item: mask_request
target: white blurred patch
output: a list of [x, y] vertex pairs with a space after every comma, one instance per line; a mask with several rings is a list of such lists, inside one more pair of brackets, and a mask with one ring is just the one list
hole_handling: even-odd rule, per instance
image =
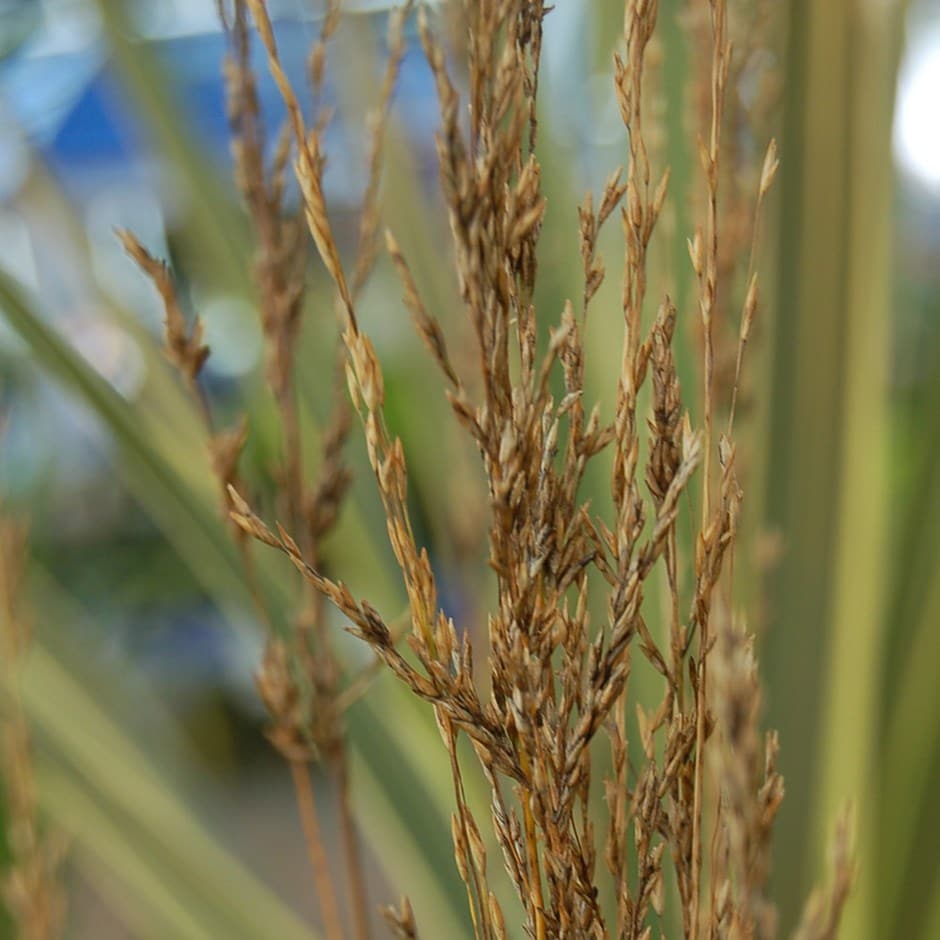
[[932, 29], [912, 38], [911, 44], [900, 71], [893, 137], [895, 159], [902, 170], [940, 196], [940, 29]]

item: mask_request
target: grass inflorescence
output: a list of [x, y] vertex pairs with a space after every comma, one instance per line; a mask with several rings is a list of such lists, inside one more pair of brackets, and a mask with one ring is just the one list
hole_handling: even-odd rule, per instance
[[[386, 420], [383, 368], [357, 308], [382, 244], [380, 195], [383, 145], [410, 3], [391, 14], [387, 65], [373, 112], [357, 253], [348, 264], [333, 228], [323, 184], [327, 111], [320, 107], [325, 57], [340, 16], [331, 3], [309, 60], [311, 120], [285, 72], [265, 0], [243, 0], [225, 20], [231, 49], [226, 68], [237, 182], [256, 235], [255, 278], [270, 388], [283, 431], [275, 525], [263, 521], [237, 471], [247, 427], [218, 431], [199, 377], [207, 356], [199, 324], [187, 325], [169, 270], [127, 232], [121, 239], [164, 300], [167, 350], [206, 421], [219, 487], [251, 582], [255, 543], [282, 551], [307, 587], [286, 635], [272, 629], [257, 685], [270, 717], [269, 737], [291, 768], [310, 851], [323, 926], [328, 939], [370, 936], [370, 904], [351, 800], [343, 712], [371, 675], [348, 676], [337, 658], [324, 607], [329, 602], [396, 677], [433, 710], [451, 768], [454, 810], [450, 835], [477, 939], [497, 940], [520, 926], [533, 939], [620, 937], [645, 940], [666, 925], [684, 937], [775, 937], [777, 917], [768, 889], [773, 821], [783, 796], [776, 736], [761, 729], [761, 695], [752, 641], [732, 609], [731, 575], [743, 504], [735, 441], [735, 414], [745, 352], [760, 307], [756, 253], [761, 211], [778, 167], [772, 140], [746, 199], [735, 191], [731, 213], [724, 211], [725, 162], [729, 76], [737, 76], [725, 0], [705, 0], [698, 26], [708, 50], [702, 58], [699, 221], [688, 236], [695, 309], [683, 310], [655, 280], [649, 251], [671, 193], [670, 174], [654, 144], [647, 61], [659, 24], [656, 0], [627, 0], [613, 79], [627, 162], [574, 211], [583, 279], [577, 298], [549, 311], [536, 303], [545, 201], [541, 182], [538, 92], [545, 4], [540, 0], [468, 0], [462, 6], [467, 74], [457, 81], [451, 55], [424, 6], [417, 10], [418, 31], [439, 100], [438, 152], [441, 194], [450, 221], [450, 256], [462, 314], [475, 341], [475, 361], [450, 355], [445, 317], [426, 302], [393, 231], [383, 237], [402, 295], [459, 427], [473, 441], [486, 483], [488, 566], [496, 585], [482, 625], [455, 622], [442, 608], [438, 580], [408, 506], [408, 454]], [[342, 452], [357, 413], [408, 600], [407, 650], [389, 618], [325, 571], [321, 543], [335, 523], [350, 480]], [[333, 285], [348, 398], [337, 390], [316, 479], [305, 465], [295, 359], [311, 240]], [[848, 823], [839, 826], [833, 886], [811, 898], [796, 937], [833, 937], [852, 877]], [[288, 115], [272, 165], [265, 160], [258, 96], [249, 63], [251, 19]], [[590, 401], [585, 333], [589, 317], [620, 336], [620, 368], [606, 401]], [[338, 865], [324, 842], [308, 765], [320, 760], [335, 781], [344, 863]], [[613, 311], [596, 300], [609, 273], [598, 248], [603, 226], [619, 220], [622, 240], [619, 305]], [[680, 384], [676, 349], [690, 316], [698, 323], [700, 382], [692, 388]], [[470, 806], [461, 738], [467, 738], [491, 796], [486, 818]], [[604, 460], [609, 467], [609, 510], [596, 509], [585, 495], [586, 473]], [[398, 937], [418, 937], [420, 926], [407, 899], [386, 914]], [[642, 702], [632, 680], [640, 657], [659, 679], [658, 701]], [[300, 187], [302, 213], [289, 213], [284, 194], [289, 164]], [[517, 904], [509, 911], [493, 887], [500, 866], [514, 889]], [[663, 579], [667, 599], [654, 622], [645, 601]], [[687, 508], [693, 536], [679, 531]], [[255, 591], [261, 617], [270, 622], [262, 595]]]

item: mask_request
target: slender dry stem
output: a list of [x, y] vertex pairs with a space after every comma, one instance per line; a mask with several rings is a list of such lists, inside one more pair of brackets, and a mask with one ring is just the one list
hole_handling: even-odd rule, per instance
[[307, 843], [311, 865], [317, 890], [324, 927], [328, 940], [342, 940], [344, 935], [337, 896], [321, 828], [311, 779], [307, 762], [292, 759], [289, 764]]

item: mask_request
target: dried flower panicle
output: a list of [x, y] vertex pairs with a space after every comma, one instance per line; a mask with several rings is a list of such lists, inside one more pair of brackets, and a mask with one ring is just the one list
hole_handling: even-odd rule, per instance
[[[336, 769], [344, 831], [350, 831], [341, 718], [344, 693], [321, 602], [329, 602], [401, 682], [431, 705], [450, 764], [454, 795], [451, 837], [477, 940], [501, 940], [512, 916], [532, 938], [646, 938], [668, 917], [666, 881], [674, 883], [684, 937], [774, 937], [777, 916], [766, 894], [771, 828], [782, 794], [774, 736], [760, 732], [760, 698], [751, 648], [726, 611], [742, 502], [732, 421], [744, 354], [759, 305], [758, 280], [751, 261], [735, 346], [733, 387], [720, 377], [728, 270], [724, 251], [738, 240], [718, 195], [727, 164], [728, 84], [736, 80], [726, 0], [705, 0], [708, 64], [702, 100], [709, 127], [701, 142], [702, 218], [688, 242], [697, 311], [681, 310], [650, 285], [650, 251], [669, 193], [648, 67], [660, 68], [656, 0], [625, 0], [622, 51], [614, 57], [614, 83], [628, 160], [576, 212], [583, 277], [579, 299], [550, 314], [536, 307], [538, 245], [546, 208], [538, 156], [538, 75], [546, 4], [540, 0], [463, 0], [466, 73], [461, 82], [426, 7], [418, 8], [418, 34], [435, 83], [440, 112], [437, 152], [461, 311], [473, 340], [475, 377], [452, 358], [442, 319], [422, 298], [409, 262], [392, 232], [384, 238], [409, 313], [440, 375], [455, 421], [477, 450], [486, 483], [488, 561], [496, 594], [486, 613], [487, 683], [475, 669], [474, 631], [442, 611], [436, 575], [411, 521], [405, 448], [386, 423], [383, 367], [356, 311], [377, 251], [382, 143], [410, 5], [391, 15], [389, 55], [373, 117], [357, 258], [346, 266], [329, 217], [323, 182], [325, 112], [317, 108], [310, 123], [284, 68], [265, 0], [236, 3], [228, 74], [239, 183], [258, 235], [257, 279], [271, 384], [282, 418], [286, 451], [277, 510], [284, 523], [270, 527], [252, 507], [234, 473], [240, 435], [218, 440], [216, 466], [233, 522], [245, 538], [283, 552], [308, 587], [291, 636], [272, 638], [258, 682], [272, 719], [271, 736], [295, 772], [318, 752]], [[292, 383], [306, 241], [298, 220], [283, 217], [283, 175], [290, 160], [301, 191], [304, 224], [335, 290], [348, 399], [359, 417], [391, 544], [408, 598], [410, 655], [401, 653], [390, 621], [325, 571], [319, 548], [349, 481], [340, 454], [351, 424], [341, 404], [326, 435], [319, 483], [306, 483]], [[618, 209], [623, 240], [620, 315], [621, 353], [610, 424], [587, 398], [586, 314], [607, 272], [597, 252], [600, 229]], [[265, 169], [257, 101], [247, 59], [249, 12], [288, 114], [272, 174]], [[309, 789], [297, 787], [327, 934], [334, 940], [344, 931]], [[689, 402], [675, 369], [677, 325], [696, 315], [703, 339], [701, 395]], [[801, 938], [831, 936], [848, 886], [842, 863], [831, 892], [808, 907]], [[470, 808], [458, 743], [465, 735], [491, 792], [489, 820]], [[587, 468], [605, 449], [610, 455], [609, 512], [595, 510], [582, 491]], [[309, 63], [310, 83], [319, 100], [328, 38], [336, 30], [336, 4], [330, 4]], [[631, 677], [638, 656], [660, 677], [661, 699], [638, 704]], [[493, 866], [501, 863], [516, 893], [518, 911], [505, 911], [492, 890]], [[351, 872], [349, 901], [359, 938], [368, 936], [361, 881]], [[658, 570], [666, 574], [662, 623], [651, 623], [647, 595]], [[397, 937], [418, 936], [411, 907], [385, 912]], [[774, 177], [777, 152], [771, 143], [758, 183], [755, 220]], [[694, 502], [692, 549], [678, 537], [679, 514]], [[606, 738], [612, 759], [606, 780], [598, 779], [595, 744]], [[608, 819], [593, 818], [593, 796], [604, 787]], [[724, 435], [714, 425], [725, 407], [730, 417]], [[638, 740], [642, 761], [630, 761], [632, 739]], [[346, 839], [347, 857], [355, 859], [355, 840]], [[640, 448], [645, 416], [650, 446]]]
[[407, 897], [403, 897], [399, 906], [395, 908], [390, 906], [384, 909], [383, 913], [393, 933], [400, 940], [419, 940], [419, 935], [412, 908]]
[[793, 936], [793, 940], [833, 940], [838, 936], [840, 920], [854, 881], [854, 839], [851, 812], [845, 811], [837, 821], [831, 847], [832, 881], [826, 888], [815, 890], [806, 903], [801, 920]]
[[752, 639], [723, 617], [716, 643], [713, 679], [713, 705], [721, 738], [713, 755], [714, 767], [719, 783], [721, 823], [713, 845], [712, 912], [719, 937], [775, 937], [777, 930], [776, 909], [766, 893], [769, 873], [772, 830], [777, 811], [784, 796], [783, 779], [775, 767], [779, 745], [776, 734], [760, 731], [761, 697]]
[[[330, 113], [321, 106], [328, 43], [339, 25], [339, 4], [330, 2], [307, 66], [318, 119], [310, 136], [295, 137], [301, 110], [296, 98], [290, 98], [289, 119], [282, 130], [272, 160], [266, 159], [264, 119], [250, 62], [249, 9], [258, 5], [235, 0], [230, 15], [221, 16], [230, 47], [224, 68], [236, 182], [251, 221], [257, 244], [253, 271], [261, 326], [267, 352], [267, 380], [279, 414], [282, 434], [282, 460], [275, 470], [278, 510], [300, 542], [290, 544], [310, 562], [320, 564], [320, 545], [336, 524], [351, 478], [342, 453], [351, 428], [351, 412], [344, 394], [336, 394], [333, 414], [322, 437], [319, 473], [311, 482], [303, 460], [303, 436], [294, 380], [298, 342], [306, 307], [307, 225], [312, 224], [321, 246], [331, 253], [335, 272], [340, 255], [326, 234], [325, 204], [318, 189], [309, 185], [324, 170], [318, 140], [328, 124]], [[202, 344], [199, 320], [187, 331], [169, 267], [153, 259], [132, 235], [120, 232], [125, 248], [157, 288], [166, 309], [166, 344], [169, 357], [191, 389], [208, 434], [212, 466], [239, 543], [247, 579], [261, 618], [272, 629], [257, 677], [258, 692], [270, 716], [268, 737], [290, 765], [309, 848], [325, 932], [330, 940], [344, 935], [338, 888], [326, 856], [307, 765], [321, 759], [336, 782], [348, 902], [356, 937], [363, 940], [371, 934], [364, 871], [350, 803], [342, 711], [360, 693], [358, 677], [345, 681], [330, 638], [322, 594], [307, 584], [287, 636], [277, 630], [257, 584], [250, 540], [280, 545], [279, 539], [251, 515], [238, 490], [245, 487], [237, 468], [249, 433], [244, 419], [231, 430], [215, 431], [209, 400], [198, 379], [209, 352]], [[348, 312], [374, 267], [378, 237], [381, 158], [392, 95], [404, 49], [403, 25], [408, 5], [389, 18], [389, 54], [376, 106], [367, 120], [370, 131], [369, 171], [362, 209], [356, 267], [349, 284], [340, 276], [338, 290], [340, 313]], [[289, 213], [285, 203], [285, 175], [293, 156], [307, 174], [304, 188], [306, 217]], [[262, 43], [273, 44], [273, 29], [266, 17], [259, 23]], [[283, 91], [288, 88], [286, 74], [275, 75]]]
[[[724, 404], [731, 400], [733, 413], [739, 402], [746, 407], [751, 404], [752, 390], [741, 388], [740, 333], [747, 318], [746, 332], [750, 333], [754, 318], [738, 317], [738, 306], [747, 307], [745, 296], [753, 285], [764, 199], [774, 176], [766, 172], [771, 164], [776, 168], [776, 147], [772, 140], [762, 167], [761, 141], [767, 139], [779, 113], [780, 82], [774, 63], [779, 54], [774, 36], [779, 32], [779, 12], [769, 0], [750, 3], [731, 3], [726, 32], [734, 49], [724, 80], [720, 172], [722, 236], [717, 249], [718, 278], [722, 286], [714, 323], [714, 372], [717, 399]], [[683, 13], [684, 27], [691, 40], [693, 78], [688, 125], [690, 135], [707, 134], [713, 74], [711, 20], [709, 4], [689, 4]]]
[[189, 327], [177, 294], [175, 283], [168, 265], [152, 256], [141, 244], [133, 234], [125, 230], [118, 230], [116, 234], [127, 252], [152, 282], [163, 302], [165, 313], [165, 339], [167, 356], [191, 386], [196, 386], [210, 349], [202, 343], [203, 329], [201, 322], [197, 317]]
[[[725, 2], [709, 0], [712, 41], [709, 139], [701, 148], [707, 216], [689, 245], [704, 336], [704, 430], [695, 432], [685, 411], [672, 351], [678, 311], [666, 297], [648, 335], [643, 330], [649, 246], [668, 193], [668, 169], [654, 180], [642, 124], [645, 57], [656, 28], [657, 5], [649, 0], [627, 2], [624, 26], [625, 56], [615, 58], [615, 87], [629, 146], [629, 167], [610, 176], [596, 213], [589, 197], [578, 211], [584, 278], [582, 316], [605, 275], [595, 250], [599, 229], [619, 204], [624, 238], [622, 365], [613, 424], [602, 428], [596, 406], [586, 415], [582, 333], [568, 304], [539, 354], [535, 298], [537, 244], [545, 206], [540, 187], [535, 98], [544, 6], [531, 0], [465, 3], [470, 125], [464, 130], [456, 85], [425, 9], [419, 11], [419, 33], [438, 90], [441, 124], [437, 139], [442, 193], [450, 218], [455, 265], [463, 307], [476, 339], [480, 393], [472, 396], [454, 368], [441, 324], [423, 302], [397, 240], [388, 234], [387, 247], [403, 284], [405, 304], [442, 375], [455, 418], [476, 444], [487, 480], [490, 515], [489, 564], [497, 579], [497, 599], [488, 616], [489, 696], [484, 698], [475, 679], [469, 640], [438, 607], [436, 582], [425, 551], [416, 545], [407, 502], [407, 474], [402, 444], [385, 426], [382, 368], [359, 320], [325, 209], [319, 134], [306, 128], [279, 59], [264, 3], [253, 0], [251, 8], [294, 125], [298, 175], [313, 240], [344, 304], [348, 391], [360, 417], [386, 516], [388, 532], [409, 598], [415, 667], [396, 651], [388, 625], [373, 607], [322, 573], [283, 527], [275, 534], [243, 503], [234, 514], [238, 524], [266, 544], [277, 546], [414, 693], [431, 703], [451, 762], [456, 808], [451, 827], [458, 871], [466, 885], [476, 938], [501, 937], [505, 915], [490, 891], [486, 845], [465, 796], [456, 739], [466, 733], [492, 790], [492, 831], [520, 903], [525, 928], [532, 937], [648, 937], [650, 916], [663, 915], [665, 859], [675, 868], [685, 935], [770, 936], [775, 920], [764, 894], [770, 826], [782, 793], [772, 736], [759, 767], [756, 687], [750, 662], [730, 634], [718, 637], [724, 657], [716, 678], [706, 667], [716, 644], [717, 592], [737, 533], [741, 500], [730, 433], [716, 438], [713, 328], [721, 274], [718, 195], [724, 104], [731, 59]], [[591, 742], [603, 727], [610, 740], [614, 770], [606, 785], [610, 816], [604, 856], [616, 893], [616, 923], [607, 921], [599, 903], [597, 862], [588, 807], [592, 783]], [[634, 648], [663, 676], [665, 695], [654, 711], [636, 710], [646, 762], [631, 772], [627, 758], [626, 706]], [[707, 790], [703, 767], [718, 728], [725, 755], [712, 841], [726, 881], [711, 892], [711, 924], [703, 885]], [[612, 521], [598, 517], [579, 494], [585, 467], [605, 446], [613, 448]], [[682, 569], [675, 529], [680, 502], [701, 464], [701, 514], [691, 575]], [[644, 618], [644, 585], [660, 562], [666, 566], [672, 611], [666, 650]], [[645, 472], [650, 504], [640, 495], [639, 388], [652, 377], [651, 444]], [[589, 625], [589, 570], [608, 584], [607, 622], [595, 630]], [[751, 279], [739, 338], [738, 371], [756, 306], [756, 280]], [[566, 391], [556, 401], [549, 378], [560, 366]], [[683, 580], [693, 599], [685, 619], [679, 606]]]

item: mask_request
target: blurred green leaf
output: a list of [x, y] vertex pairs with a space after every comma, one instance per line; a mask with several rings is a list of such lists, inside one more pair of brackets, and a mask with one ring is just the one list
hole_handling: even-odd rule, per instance
[[[190, 566], [208, 592], [230, 611], [247, 609], [249, 601], [236, 552], [216, 514], [181, 481], [155, 446], [155, 439], [148, 434], [134, 410], [45, 320], [31, 305], [22, 288], [0, 271], [0, 305], [10, 324], [28, 344], [41, 366], [79, 397], [106, 425], [119, 451], [119, 464], [132, 491], [152, 515], [170, 542]], [[278, 606], [283, 609], [283, 593]], [[206, 460], [204, 452], [197, 459]]]
[[766, 497], [770, 524], [785, 538], [785, 552], [771, 585], [773, 619], [762, 657], [769, 673], [770, 726], [779, 728], [787, 792], [777, 830], [777, 895], [785, 930], [792, 922], [812, 881], [823, 877], [824, 837], [839, 804], [851, 800], [856, 806], [860, 858], [858, 881], [842, 927], [846, 936], [875, 937], [875, 910], [886, 889], [874, 841], [882, 796], [878, 795], [875, 729], [879, 723], [887, 585], [887, 371], [890, 325], [891, 118], [900, 29], [899, 7], [839, 1], [825, 4], [794, 3], [791, 8], [781, 176], [782, 223], [780, 242]]
[[113, 872], [135, 889], [182, 937], [261, 937], [309, 938], [313, 934], [227, 852], [218, 846], [138, 747], [123, 734], [118, 724], [46, 649], [37, 644], [31, 652], [23, 686], [23, 703], [32, 726], [68, 763], [85, 788], [64, 778], [52, 778], [49, 808], [67, 831], [72, 831], [98, 856], [117, 866]]

